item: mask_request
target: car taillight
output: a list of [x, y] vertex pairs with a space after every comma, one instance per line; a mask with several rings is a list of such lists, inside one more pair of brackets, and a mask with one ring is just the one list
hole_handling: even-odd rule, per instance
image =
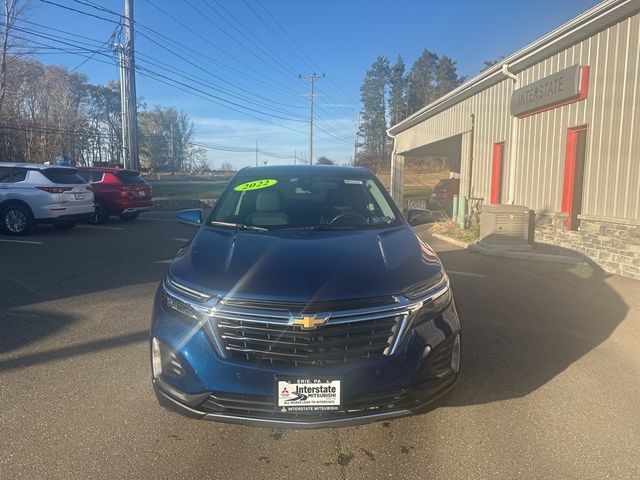
[[45, 191], [49, 193], [62, 193], [73, 190], [73, 187], [35, 187], [41, 190]]
[[86, 190], [90, 191], [94, 191], [93, 190], [92, 186], [86, 186], [86, 188], [85, 186]]

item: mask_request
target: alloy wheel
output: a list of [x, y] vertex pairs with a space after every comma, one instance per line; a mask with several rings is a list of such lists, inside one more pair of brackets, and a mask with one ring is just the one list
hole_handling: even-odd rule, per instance
[[6, 228], [11, 232], [18, 234], [24, 231], [27, 225], [28, 220], [25, 214], [20, 210], [16, 210], [12, 209], [6, 212], [5, 219], [4, 218]]

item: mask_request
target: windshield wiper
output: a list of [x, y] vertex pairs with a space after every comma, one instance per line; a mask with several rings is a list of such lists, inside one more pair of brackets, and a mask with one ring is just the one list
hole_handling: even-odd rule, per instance
[[309, 231], [338, 230], [354, 230], [358, 228], [357, 226], [347, 226], [323, 224], [318, 225], [304, 226], [298, 227], [282, 228], [277, 230], [294, 231], [304, 231], [311, 230]]
[[269, 229], [261, 227], [242, 224], [237, 223], [233, 223], [218, 221], [210, 221], [208, 225], [217, 226], [227, 227], [234, 228], [239, 230], [252, 231], [257, 231], [264, 232], [269, 231]]

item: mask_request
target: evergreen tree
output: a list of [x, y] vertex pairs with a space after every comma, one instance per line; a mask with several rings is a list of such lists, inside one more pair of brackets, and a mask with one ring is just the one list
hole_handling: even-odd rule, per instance
[[390, 72], [389, 61], [386, 57], [379, 56], [374, 62], [366, 73], [361, 89], [362, 117], [360, 134], [364, 139], [363, 145], [365, 154], [385, 158], [387, 151], [387, 139], [386, 134], [387, 122], [385, 104], [385, 92]]
[[437, 98], [435, 89], [436, 79], [436, 70], [438, 62], [438, 56], [426, 48], [411, 67], [408, 78], [408, 91], [407, 96], [408, 110], [408, 114], [412, 114]]
[[389, 108], [390, 124], [395, 125], [407, 117], [407, 78], [405, 74], [405, 63], [402, 57], [398, 55], [397, 59], [390, 72], [389, 83]]
[[436, 99], [442, 96], [461, 85], [464, 81], [464, 77], [458, 76], [457, 71], [456, 62], [446, 55], [439, 58], [436, 66], [435, 79], [436, 80], [435, 91]]
[[505, 58], [504, 56], [500, 56], [498, 59], [494, 59], [486, 60], [483, 62], [483, 66], [480, 71], [481, 72], [497, 64]]

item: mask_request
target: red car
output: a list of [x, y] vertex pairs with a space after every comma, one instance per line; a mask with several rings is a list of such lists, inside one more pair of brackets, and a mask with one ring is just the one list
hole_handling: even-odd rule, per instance
[[88, 167], [84, 168], [76, 168], [82, 177], [93, 186], [95, 197], [96, 211], [91, 223], [101, 224], [107, 221], [110, 215], [117, 215], [123, 220], [128, 221], [137, 218], [140, 212], [150, 210], [152, 206], [152, 187], [141, 177], [139, 172], [135, 171], [117, 168]]

